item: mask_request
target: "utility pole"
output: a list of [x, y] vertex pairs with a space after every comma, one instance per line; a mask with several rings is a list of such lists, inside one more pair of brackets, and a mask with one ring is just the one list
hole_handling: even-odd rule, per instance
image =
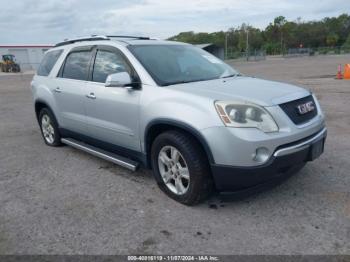
[[247, 62], [249, 59], [249, 30], [250, 29], [246, 28], [246, 52]]
[[227, 60], [228, 56], [228, 32], [226, 32], [225, 35], [225, 60]]
[[282, 57], [284, 52], [283, 43], [283, 32], [281, 28], [281, 51]]

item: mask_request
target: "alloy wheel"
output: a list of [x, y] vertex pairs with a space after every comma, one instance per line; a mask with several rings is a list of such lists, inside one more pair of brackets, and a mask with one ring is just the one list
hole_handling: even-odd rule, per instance
[[172, 146], [164, 146], [160, 151], [158, 157], [158, 165], [161, 176], [165, 184], [169, 190], [177, 195], [183, 195], [188, 191], [190, 183], [190, 175], [188, 167], [186, 162], [179, 150]]
[[52, 144], [54, 143], [55, 137], [55, 132], [53, 127], [52, 124], [50, 117], [46, 114], [45, 113], [42, 117], [41, 122], [41, 128], [45, 139], [47, 143]]

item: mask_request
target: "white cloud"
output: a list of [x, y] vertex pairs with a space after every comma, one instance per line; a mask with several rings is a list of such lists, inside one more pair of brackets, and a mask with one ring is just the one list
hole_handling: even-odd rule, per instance
[[96, 33], [115, 34], [131, 34], [150, 35], [156, 37], [165, 38], [176, 34], [182, 31], [200, 31], [209, 32], [229, 29], [227, 28], [238, 26], [244, 22], [259, 27], [263, 28], [277, 16], [283, 15], [292, 21], [301, 16], [304, 20], [320, 19], [326, 16], [338, 15], [350, 9], [350, 2], [342, 0], [319, 0], [316, 6], [314, 1], [300, 0], [289, 1], [285, 0], [276, 1], [270, 0], [262, 0], [258, 1], [248, 0], [243, 1], [235, 0], [102, 0], [98, 1], [88, 0], [64, 0], [8, 1], [0, 0], [0, 43], [31, 43], [56, 42], [68, 37], [87, 35]]

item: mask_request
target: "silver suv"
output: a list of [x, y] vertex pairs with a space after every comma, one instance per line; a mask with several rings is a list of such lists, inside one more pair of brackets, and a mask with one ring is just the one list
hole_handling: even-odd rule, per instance
[[314, 160], [322, 154], [327, 133], [323, 114], [315, 96], [305, 89], [291, 85], [244, 76], [214, 56], [189, 44], [155, 40], [143, 37], [111, 36], [94, 36], [92, 37], [69, 40], [58, 44], [47, 52], [31, 84], [37, 117], [45, 143], [51, 147], [66, 144], [113, 162], [134, 171], [141, 165], [152, 169], [156, 180], [162, 190], [172, 198], [184, 204], [193, 205], [206, 198], [213, 189], [223, 192], [233, 192], [255, 188], [283, 179], [303, 167], [306, 162]]

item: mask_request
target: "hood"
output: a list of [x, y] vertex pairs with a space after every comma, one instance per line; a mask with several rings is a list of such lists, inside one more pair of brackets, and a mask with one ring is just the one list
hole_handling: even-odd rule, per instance
[[288, 84], [278, 82], [270, 81], [249, 77], [232, 77], [234, 78], [218, 79], [207, 81], [196, 82], [174, 85], [168, 87], [175, 90], [189, 93], [193, 95], [198, 95], [215, 100], [222, 100], [226, 101], [235, 100], [239, 100], [248, 101], [263, 106], [271, 106], [299, 99], [304, 97], [310, 95], [310, 92], [302, 88]]

